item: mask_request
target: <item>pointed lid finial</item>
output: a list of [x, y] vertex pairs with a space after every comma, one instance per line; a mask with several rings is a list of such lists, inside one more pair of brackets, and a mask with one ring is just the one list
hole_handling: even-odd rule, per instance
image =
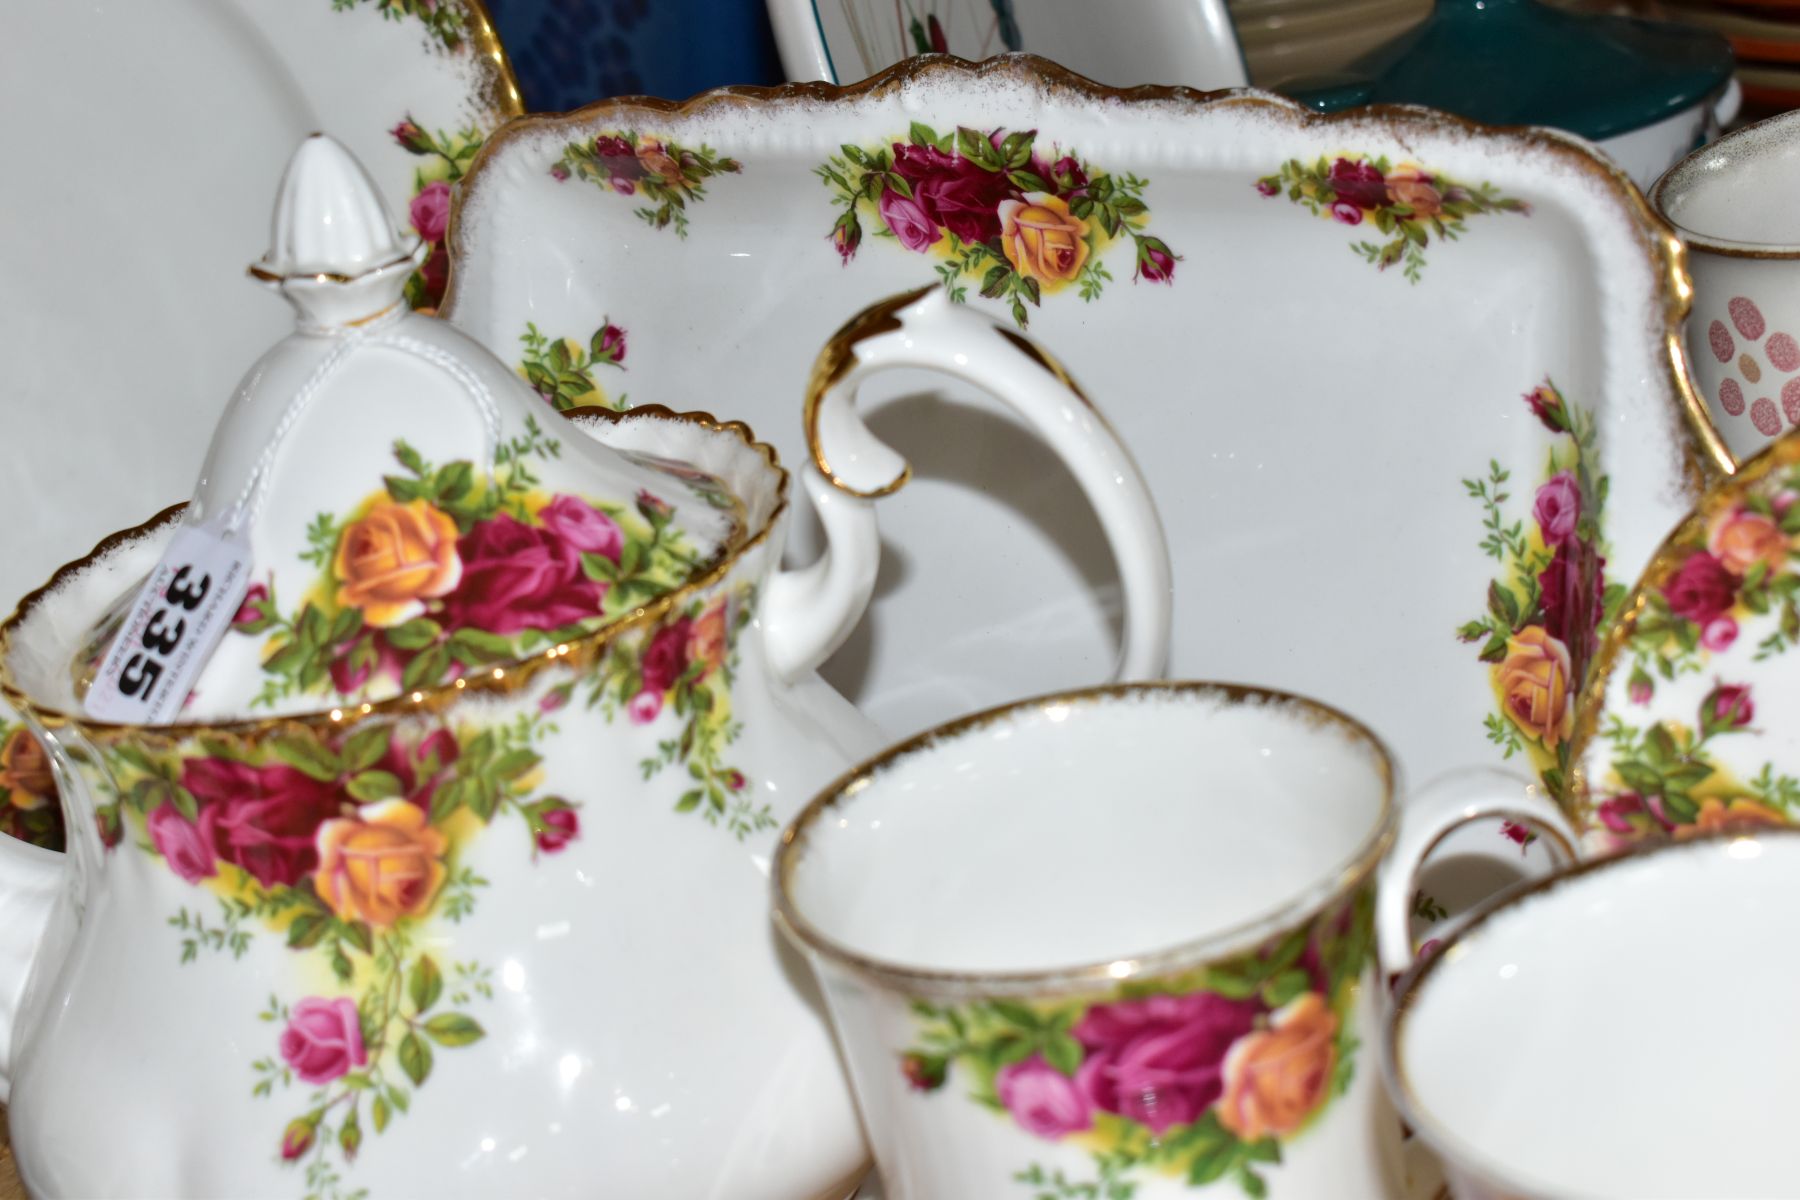
[[371, 316], [395, 305], [424, 247], [418, 237], [400, 228], [364, 167], [339, 141], [317, 132], [304, 139], [291, 158], [281, 182], [273, 215], [270, 249], [250, 270], [251, 275], [282, 290], [308, 320], [321, 325], [341, 324]]

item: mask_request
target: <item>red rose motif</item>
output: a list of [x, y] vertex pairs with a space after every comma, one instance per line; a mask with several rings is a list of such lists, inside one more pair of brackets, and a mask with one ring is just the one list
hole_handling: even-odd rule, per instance
[[264, 887], [296, 884], [318, 865], [314, 836], [320, 824], [338, 814], [343, 798], [334, 784], [318, 781], [285, 764], [256, 766], [220, 759], [203, 758], [184, 761], [180, 782], [201, 804], [199, 831], [211, 845], [216, 857], [244, 869]]
[[1703, 731], [1712, 732], [1748, 726], [1755, 714], [1749, 686], [1740, 684], [1720, 684], [1702, 701], [1700, 715]]
[[642, 662], [643, 690], [661, 695], [674, 685], [686, 668], [688, 659], [688, 647], [692, 624], [689, 618], [683, 617], [672, 624], [664, 627], [655, 634], [644, 654]]
[[616, 522], [609, 516], [579, 497], [563, 494], [556, 496], [538, 512], [538, 519], [545, 528], [578, 551], [599, 554], [617, 564], [620, 560], [623, 546], [623, 534]]
[[1224, 1059], [1235, 1040], [1251, 1032], [1262, 1009], [1256, 1002], [1231, 1000], [1210, 992], [1180, 996], [1160, 995], [1092, 1007], [1071, 1032], [1088, 1052], [1074, 1080], [1093, 1106], [1141, 1123], [1157, 1134], [1199, 1118], [1224, 1092]]
[[[635, 150], [623, 136], [602, 136], [595, 139], [594, 150], [610, 181], [616, 184], [633, 184], [645, 176], [645, 169], [639, 161]], [[621, 188], [628, 194], [631, 189]]]
[[1369, 162], [1357, 163], [1345, 158], [1338, 158], [1328, 172], [1327, 181], [1339, 200], [1346, 201], [1363, 210], [1371, 210], [1382, 207], [1389, 200], [1386, 181], [1382, 173]]
[[1330, 209], [1332, 217], [1340, 223], [1352, 226], [1361, 225], [1363, 218], [1363, 210], [1349, 201], [1339, 200], [1331, 204]]
[[997, 209], [1001, 201], [1019, 194], [1003, 173], [986, 171], [973, 162], [932, 147], [897, 143], [893, 145], [895, 171], [907, 181], [922, 212], [935, 225], [943, 227], [966, 243], [984, 242], [1000, 236], [1001, 224]]
[[457, 589], [445, 598], [441, 621], [450, 628], [473, 628], [499, 634], [510, 634], [531, 628], [549, 631], [599, 614], [604, 589], [582, 573], [579, 551], [548, 529], [528, 526], [505, 512], [478, 524], [459, 539], [457, 550], [464, 569]]
[[1736, 601], [1737, 581], [1716, 558], [1703, 550], [1690, 556], [1664, 587], [1664, 595], [1672, 612], [1705, 626], [1728, 611]]
[[1557, 547], [1551, 562], [1538, 576], [1545, 631], [1569, 648], [1577, 678], [1597, 647], [1598, 637], [1597, 627], [1603, 614], [1603, 559], [1598, 558], [1592, 545], [1572, 540]]
[[268, 599], [269, 589], [264, 583], [258, 582], [250, 585], [232, 622], [233, 626], [241, 626], [254, 623], [261, 619], [262, 615], [257, 606]]

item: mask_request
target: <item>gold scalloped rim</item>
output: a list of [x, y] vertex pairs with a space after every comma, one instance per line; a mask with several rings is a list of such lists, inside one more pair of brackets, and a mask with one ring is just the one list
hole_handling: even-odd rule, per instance
[[1683, 245], [1674, 228], [1654, 209], [1622, 169], [1598, 156], [1587, 142], [1559, 131], [1535, 126], [1489, 126], [1436, 110], [1416, 106], [1374, 105], [1323, 115], [1276, 94], [1247, 88], [1206, 92], [1186, 87], [1149, 85], [1121, 89], [1099, 84], [1047, 60], [1028, 54], [1013, 54], [976, 63], [944, 54], [908, 58], [857, 84], [793, 83], [774, 87], [724, 86], [679, 102], [642, 96], [606, 99], [564, 114], [534, 114], [510, 121], [485, 142], [452, 198], [447, 237], [452, 269], [441, 310], [453, 314], [458, 297], [457, 262], [465, 256], [460, 235], [461, 209], [489, 172], [492, 161], [509, 142], [547, 131], [573, 132], [598, 124], [630, 125], [648, 119], [692, 119], [719, 109], [771, 110], [797, 103], [839, 103], [888, 96], [918, 82], [945, 79], [975, 83], [1001, 80], [1034, 84], [1047, 96], [1110, 104], [1164, 104], [1197, 111], [1216, 106], [1253, 109], [1282, 120], [1289, 128], [1305, 129], [1374, 122], [1388, 126], [1402, 142], [1413, 131], [1520, 143], [1553, 156], [1594, 178], [1621, 203], [1657, 279], [1662, 280], [1662, 355], [1665, 379], [1700, 455], [1696, 462], [1693, 445], [1683, 445], [1688, 473], [1701, 479], [1730, 475], [1737, 465], [1687, 375], [1682, 329], [1694, 296]]
[[298, 733], [325, 736], [369, 718], [404, 717], [444, 710], [465, 694], [508, 695], [527, 688], [543, 670], [562, 667], [578, 673], [590, 669], [620, 635], [654, 624], [695, 595], [718, 584], [752, 551], [766, 542], [788, 507], [790, 477], [772, 446], [757, 440], [747, 424], [701, 412], [678, 412], [659, 405], [647, 405], [622, 412], [591, 405], [568, 410], [559, 415], [572, 420], [591, 418], [616, 424], [641, 418], [686, 424], [739, 438], [747, 449], [759, 454], [776, 478], [776, 501], [762, 526], [728, 549], [712, 565], [654, 601], [582, 637], [563, 642], [531, 656], [490, 667], [445, 684], [417, 689], [381, 701], [351, 702], [311, 712], [260, 718], [187, 722], [155, 726], [129, 725], [100, 721], [35, 702], [15, 682], [10, 665], [12, 637], [21, 623], [64, 582], [93, 567], [100, 559], [178, 518], [186, 504], [170, 506], [142, 525], [104, 537], [87, 555], [58, 569], [47, 583], [26, 595], [0, 627], [0, 698], [50, 731], [72, 726], [97, 745], [118, 743], [170, 747], [197, 736], [233, 737], [246, 743]]
[[[1166, 680], [1106, 685], [1039, 696], [969, 714], [905, 739], [851, 768], [819, 792], [783, 829], [770, 869], [775, 922], [790, 940], [837, 968], [909, 997], [1083, 993], [1133, 980], [1168, 976], [1230, 956], [1313, 919], [1372, 881], [1377, 867], [1396, 837], [1399, 821], [1393, 758], [1385, 743], [1360, 720], [1326, 703], [1290, 692], [1246, 685], [1194, 680]], [[862, 954], [828, 935], [801, 914], [790, 892], [802, 840], [810, 828], [840, 803], [857, 795], [895, 762], [1025, 712], [1054, 706], [1101, 705], [1123, 699], [1211, 696], [1234, 708], [1258, 702], [1274, 705], [1316, 727], [1334, 729], [1371, 752], [1382, 789], [1382, 806], [1372, 829], [1328, 880], [1314, 882], [1267, 914], [1183, 943], [1129, 958], [1063, 968], [990, 972], [917, 967]]]

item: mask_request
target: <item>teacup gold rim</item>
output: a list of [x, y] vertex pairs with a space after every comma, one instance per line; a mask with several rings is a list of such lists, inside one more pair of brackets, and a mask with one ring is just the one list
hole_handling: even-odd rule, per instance
[[329, 731], [367, 720], [437, 711], [466, 694], [507, 694], [528, 685], [540, 671], [558, 663], [579, 670], [594, 662], [618, 636], [658, 621], [694, 595], [718, 584], [753, 550], [768, 541], [789, 505], [790, 476], [772, 445], [758, 440], [746, 422], [720, 419], [705, 411], [679, 412], [657, 404], [621, 411], [587, 405], [558, 412], [572, 422], [593, 419], [616, 425], [641, 418], [694, 426], [715, 434], [734, 436], [749, 450], [759, 455], [775, 476], [776, 502], [759, 528], [724, 549], [713, 563], [646, 605], [587, 634], [525, 657], [483, 667], [479, 672], [448, 683], [413, 689], [380, 701], [346, 701], [325, 709], [255, 718], [195, 721], [147, 727], [102, 721], [34, 701], [14, 680], [11, 665], [12, 638], [21, 623], [64, 582], [87, 570], [119, 547], [147, 536], [179, 516], [186, 504], [171, 505], [140, 525], [108, 535], [87, 554], [58, 568], [46, 583], [26, 595], [0, 626], [0, 699], [48, 729], [73, 727], [95, 742], [155, 739], [173, 744], [197, 736], [226, 736], [254, 740], [298, 730]]
[[[795, 946], [835, 966], [909, 996], [1050, 994], [1096, 990], [1136, 979], [1165, 976], [1241, 953], [1334, 907], [1368, 882], [1397, 835], [1398, 815], [1394, 759], [1383, 741], [1362, 722], [1332, 705], [1295, 693], [1235, 683], [1194, 680], [1169, 680], [1110, 684], [1031, 697], [969, 714], [915, 735], [855, 765], [824, 788], [783, 828], [771, 866], [774, 923]], [[1382, 789], [1381, 809], [1370, 829], [1351, 854], [1333, 868], [1325, 883], [1316, 882], [1251, 920], [1151, 952], [1086, 964], [1014, 971], [951, 970], [902, 963], [864, 954], [824, 933], [801, 913], [792, 896], [792, 879], [806, 834], [823, 816], [899, 760], [1027, 711], [1059, 705], [1097, 705], [1139, 697], [1171, 697], [1214, 696], [1233, 707], [1264, 702], [1298, 710], [1312, 721], [1335, 728], [1371, 751]]]
[[1754, 138], [1758, 131], [1767, 132], [1777, 126], [1800, 123], [1800, 112], [1790, 111], [1774, 115], [1732, 132], [1724, 137], [1700, 147], [1671, 167], [1653, 183], [1646, 196], [1656, 215], [1668, 224], [1692, 250], [1699, 250], [1719, 257], [1771, 261], [1789, 261], [1800, 259], [1800, 244], [1766, 243], [1728, 238], [1701, 232], [1681, 223], [1668, 210], [1664, 199], [1670, 189], [1700, 171], [1704, 161]]
[[1402, 138], [1413, 131], [1456, 132], [1477, 139], [1511, 138], [1558, 158], [1595, 179], [1614, 197], [1663, 289], [1660, 365], [1665, 383], [1698, 449], [1706, 474], [1729, 475], [1737, 465], [1689, 380], [1682, 348], [1683, 324], [1690, 310], [1693, 291], [1681, 238], [1626, 173], [1580, 138], [1541, 126], [1488, 126], [1447, 112], [1411, 105], [1373, 105], [1322, 114], [1272, 92], [1249, 88], [1204, 91], [1180, 86], [1149, 85], [1121, 88], [1098, 83], [1044, 58], [1020, 52], [974, 62], [945, 54], [913, 56], [850, 86], [807, 81], [771, 87], [731, 86], [705, 91], [683, 100], [635, 96], [608, 98], [561, 114], [531, 114], [510, 120], [484, 143], [452, 197], [447, 238], [451, 269], [442, 309], [454, 315], [460, 298], [458, 265], [465, 257], [461, 217], [465, 205], [498, 169], [490, 165], [510, 142], [544, 130], [572, 131], [597, 122], [629, 123], [635, 120], [686, 120], [728, 107], [768, 112], [793, 103], [837, 103], [882, 97], [917, 82], [934, 79], [1017, 80], [1095, 103], [1180, 105], [1193, 113], [1215, 105], [1255, 109], [1298, 128], [1367, 123], [1384, 124]]
[[1692, 511], [1664, 538], [1634, 584], [1633, 589], [1599, 645], [1575, 703], [1574, 723], [1570, 736], [1569, 777], [1558, 800], [1577, 830], [1586, 829], [1588, 782], [1585, 759], [1597, 735], [1608, 687], [1646, 609], [1649, 591], [1660, 588], [1685, 563], [1690, 546], [1719, 512], [1737, 502], [1745, 492], [1779, 469], [1800, 463], [1800, 431], [1789, 431], [1749, 458], [1735, 474], [1716, 481], [1704, 492]]
[[[1427, 955], [1419, 959], [1395, 984], [1389, 1009], [1382, 1023], [1380, 1065], [1386, 1087], [1404, 1124], [1417, 1133], [1424, 1133], [1426, 1142], [1464, 1174], [1473, 1175], [1499, 1194], [1524, 1197], [1545, 1195], [1533, 1185], [1497, 1172], [1487, 1164], [1487, 1156], [1471, 1159], [1474, 1148], [1428, 1114], [1411, 1086], [1399, 1049], [1403, 1027], [1426, 982], [1447, 958], [1450, 951], [1500, 914], [1596, 872], [1628, 866], [1643, 859], [1684, 852], [1699, 853], [1710, 847], [1766, 838], [1800, 842], [1800, 828], [1758, 827], [1707, 833], [1679, 840], [1664, 840], [1589, 859], [1503, 891], [1485, 901], [1459, 920], [1454, 929]], [[1559, 1189], [1555, 1194], [1562, 1200], [1615, 1200], [1611, 1197], [1583, 1195]]]
[[509, 119], [523, 115], [525, 108], [513, 65], [483, 0], [463, 0], [465, 13], [468, 19], [471, 48], [476, 56], [484, 60], [492, 74], [485, 82], [484, 97], [490, 109], [498, 116]]

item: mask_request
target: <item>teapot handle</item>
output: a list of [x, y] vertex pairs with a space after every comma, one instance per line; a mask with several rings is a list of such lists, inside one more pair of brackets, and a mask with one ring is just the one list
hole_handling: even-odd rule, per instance
[[9, 1100], [17, 1016], [28, 976], [62, 882], [67, 856], [0, 834], [0, 1105]]
[[776, 575], [764, 606], [765, 641], [774, 670], [787, 681], [815, 668], [837, 649], [859, 621], [873, 593], [880, 548], [872, 501], [899, 490], [910, 479], [910, 464], [866, 428], [853, 402], [865, 378], [893, 367], [937, 369], [988, 390], [1021, 414], [1069, 467], [1101, 520], [1120, 573], [1125, 609], [1123, 644], [1114, 679], [1147, 679], [1161, 675], [1167, 663], [1171, 614], [1171, 570], [1166, 541], [1147, 483], [1115, 432], [1056, 361], [1020, 333], [954, 301], [936, 285], [882, 301], [858, 314], [833, 336], [815, 363], [807, 394], [804, 422], [812, 463], [802, 470], [802, 482], [818, 509], [828, 545], [821, 559], [809, 567]]

